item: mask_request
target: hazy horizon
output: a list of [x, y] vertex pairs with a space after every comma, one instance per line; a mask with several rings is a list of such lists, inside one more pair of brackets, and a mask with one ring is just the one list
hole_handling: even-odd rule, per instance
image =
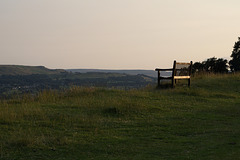
[[234, 44], [240, 35], [238, 16], [240, 15], [240, 1], [234, 0], [225, 1], [221, 0], [204, 0], [200, 1], [186, 0], [174, 0], [170, 1], [156, 0], [70, 0], [37, 0], [33, 1], [29, 0], [1, 0], [0, 3], [0, 64], [28, 65], [33, 66], [44, 66], [48, 68], [71, 69], [141, 69], [152, 70], [158, 67], [167, 68], [172, 66], [173, 60], [184, 61], [202, 61], [209, 57], [225, 58], [229, 58]]

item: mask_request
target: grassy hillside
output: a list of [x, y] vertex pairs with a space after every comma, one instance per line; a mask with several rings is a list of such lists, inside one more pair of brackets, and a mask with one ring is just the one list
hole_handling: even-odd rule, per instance
[[66, 71], [59, 69], [49, 69], [43, 66], [30, 66], [14, 65], [0, 65], [0, 75], [23, 75], [40, 74], [56, 74], [66, 72]]
[[239, 159], [240, 155], [240, 74], [235, 75], [225, 75], [194, 77], [191, 88], [179, 85], [174, 89], [156, 90], [152, 88], [147, 88], [143, 90], [131, 90], [127, 91], [110, 89], [84, 88], [74, 87], [63, 92], [51, 91], [47, 91], [40, 93], [35, 98], [29, 95], [25, 95], [8, 100], [1, 100], [0, 105], [0, 160], [7, 160], [12, 159], [19, 160], [54, 159], [58, 160], [69, 159], [163, 159], [183, 160], [188, 159]]

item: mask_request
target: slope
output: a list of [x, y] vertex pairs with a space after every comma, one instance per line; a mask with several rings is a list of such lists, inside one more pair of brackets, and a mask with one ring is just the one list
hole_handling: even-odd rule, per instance
[[49, 69], [43, 66], [30, 66], [14, 65], [0, 65], [0, 75], [23, 75], [40, 74], [57, 74], [66, 72], [65, 70], [57, 69]]
[[58, 160], [65, 159], [168, 159], [172, 160], [195, 159], [239, 159], [240, 155], [240, 82], [240, 74], [235, 75], [219, 75], [198, 77], [194, 77], [190, 88], [179, 85], [174, 89], [157, 90], [150, 88], [143, 90], [123, 90], [74, 87], [63, 92], [53, 91], [45, 91], [38, 94], [38, 96], [25, 95], [21, 98], [17, 98], [9, 100], [1, 100], [0, 105], [0, 156], [2, 160], [13, 159], [19, 160], [24, 159], [54, 159]]

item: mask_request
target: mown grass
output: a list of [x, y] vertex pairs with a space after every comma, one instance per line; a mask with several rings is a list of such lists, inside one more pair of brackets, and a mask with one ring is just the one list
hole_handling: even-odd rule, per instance
[[4, 160], [47, 159], [51, 160], [74, 159], [169, 159], [175, 160], [188, 159], [238, 159], [240, 155], [240, 74], [233, 75], [207, 75], [194, 77], [191, 88], [181, 85], [177, 85], [176, 89], [166, 89], [158, 90], [150, 87], [140, 90], [127, 90], [129, 91], [111, 89], [91, 88], [84, 88], [74, 87], [69, 90], [63, 91], [43, 91], [36, 96], [24, 95], [7, 100], [1, 100], [0, 105], [0, 159]]

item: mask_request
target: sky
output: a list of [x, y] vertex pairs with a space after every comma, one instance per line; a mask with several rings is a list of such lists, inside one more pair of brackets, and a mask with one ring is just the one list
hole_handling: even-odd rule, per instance
[[67, 69], [79, 68], [88, 69], [143, 69], [168, 68], [172, 66], [174, 60], [185, 62], [191, 61], [196, 62], [205, 60], [212, 57], [223, 58], [229, 58], [231, 54], [234, 44], [240, 35], [240, 22], [239, 18], [240, 14], [240, 0], [0, 0], [0, 64], [8, 64], [38, 66], [41, 65], [52, 69], [56, 68]]

